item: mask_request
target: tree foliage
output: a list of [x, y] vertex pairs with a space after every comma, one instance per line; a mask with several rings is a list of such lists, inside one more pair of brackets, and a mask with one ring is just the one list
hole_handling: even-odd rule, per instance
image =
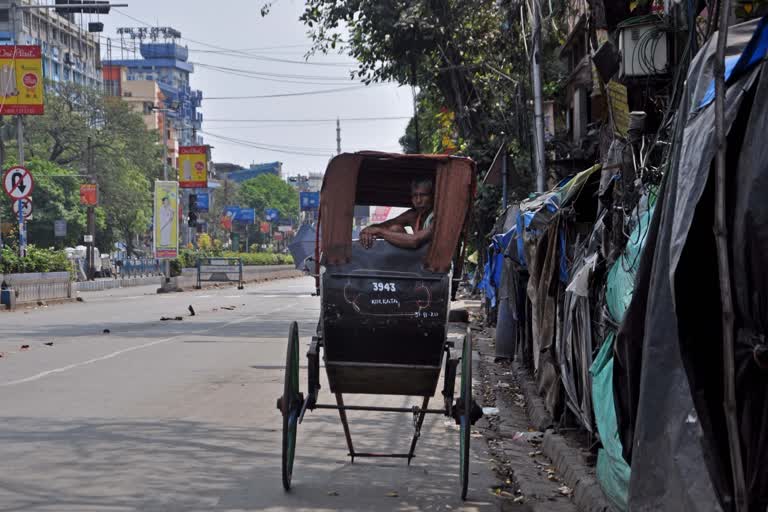
[[[157, 134], [148, 130], [142, 118], [131, 106], [118, 98], [106, 97], [95, 90], [69, 83], [48, 83], [45, 115], [25, 117], [25, 142], [28, 166], [39, 184], [33, 195], [35, 216], [29, 227], [29, 240], [44, 245], [53, 245], [53, 219], [65, 219], [68, 223], [67, 245], [81, 242], [85, 227], [85, 208], [79, 204], [79, 184], [92, 181], [99, 185], [100, 203], [96, 210], [97, 244], [102, 250], [110, 250], [115, 241], [123, 241], [132, 252], [134, 241], [150, 228], [152, 216], [152, 187], [162, 170], [162, 151]], [[6, 153], [12, 154], [14, 144], [8, 146]], [[4, 165], [10, 164], [14, 158], [8, 157]]]
[[274, 208], [278, 210], [282, 219], [297, 219], [299, 212], [299, 200], [298, 191], [274, 174], [263, 174], [252, 179], [243, 182], [238, 191], [237, 195], [240, 206], [254, 208], [258, 217], [264, 219], [266, 208]]

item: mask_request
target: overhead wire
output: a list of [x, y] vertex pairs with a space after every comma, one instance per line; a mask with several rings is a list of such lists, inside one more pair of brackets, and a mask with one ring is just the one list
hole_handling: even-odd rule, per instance
[[287, 97], [294, 97], [316, 95], [327, 94], [357, 90], [366, 89], [387, 84], [372, 84], [370, 85], [354, 86], [301, 92], [268, 94], [262, 95], [240, 96], [224, 96], [204, 97], [202, 101], [233, 100], [262, 99], [269, 99]]
[[[348, 67], [355, 64], [350, 64], [333, 62], [325, 63], [318, 62], [300, 61], [262, 56], [254, 55], [246, 52], [227, 48], [197, 40], [182, 36], [180, 39], [200, 45], [222, 51], [236, 57], [250, 58], [256, 60], [261, 60], [293, 64], [324, 66], [341, 66]], [[153, 27], [154, 25], [145, 21], [130, 15], [119, 9], [114, 9], [114, 11], [123, 16], [149, 27]]]

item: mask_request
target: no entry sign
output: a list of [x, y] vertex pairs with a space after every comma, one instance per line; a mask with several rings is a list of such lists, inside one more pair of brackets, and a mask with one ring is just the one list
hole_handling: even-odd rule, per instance
[[34, 181], [30, 172], [26, 168], [19, 166], [8, 168], [3, 177], [3, 186], [4, 190], [9, 197], [14, 200], [19, 200], [27, 198], [31, 194], [34, 187]]

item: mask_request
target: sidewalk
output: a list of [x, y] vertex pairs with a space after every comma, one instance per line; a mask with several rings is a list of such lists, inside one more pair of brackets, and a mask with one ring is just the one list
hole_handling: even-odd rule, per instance
[[521, 510], [520, 505], [525, 504], [522, 509], [545, 512], [570, 512], [574, 511], [605, 512], [612, 510], [595, 480], [591, 454], [578, 443], [554, 432], [550, 427], [552, 423], [535, 391], [535, 386], [516, 366], [507, 362], [494, 363], [495, 346], [492, 330], [485, 330], [480, 324], [480, 301], [464, 300], [459, 305], [469, 311], [476, 360], [474, 381], [476, 398], [486, 409], [495, 408], [495, 414], [485, 416], [477, 425], [478, 430], [486, 439], [500, 483], [495, 493], [505, 499], [500, 510]]

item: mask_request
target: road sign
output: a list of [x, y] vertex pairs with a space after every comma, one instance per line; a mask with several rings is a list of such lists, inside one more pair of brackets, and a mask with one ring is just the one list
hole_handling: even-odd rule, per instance
[[25, 198], [25, 199], [14, 201], [12, 205], [13, 213], [18, 216], [19, 215], [20, 203], [23, 210], [23, 215], [26, 220], [31, 216], [33, 211], [33, 207], [32, 202], [30, 198]]
[[67, 233], [67, 224], [66, 220], [60, 219], [54, 221], [54, 233], [55, 237], [61, 238], [66, 237]]
[[84, 242], [87, 243], [93, 243], [94, 239], [93, 235], [84, 235]]
[[3, 177], [3, 187], [6, 193], [14, 200], [18, 200], [26, 198], [31, 194], [34, 187], [34, 181], [31, 174], [26, 168], [19, 166], [8, 168]]
[[279, 212], [277, 209], [273, 208], [267, 208], [265, 211], [265, 216], [267, 221], [275, 221], [279, 219]]
[[314, 210], [319, 208], [320, 198], [320, 192], [300, 192], [300, 204], [301, 210]]

